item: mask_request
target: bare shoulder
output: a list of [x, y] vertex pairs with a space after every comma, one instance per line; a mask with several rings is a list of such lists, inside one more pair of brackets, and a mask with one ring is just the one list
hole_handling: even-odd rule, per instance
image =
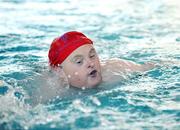
[[38, 86], [33, 91], [33, 95], [31, 96], [32, 104], [34, 105], [40, 103], [45, 103], [54, 98], [57, 96], [62, 96], [63, 98], [63, 95], [67, 89], [64, 89], [69, 87], [67, 79], [64, 77], [62, 72], [58, 71], [44, 71], [35, 77], [34, 78], [33, 82], [34, 86]]
[[127, 64], [125, 60], [117, 59], [110, 59], [102, 61], [101, 60], [102, 73], [103, 81], [108, 82], [114, 82], [119, 81], [123, 79], [126, 79], [126, 77], [128, 69]]
[[126, 75], [127, 75], [134, 72], [143, 72], [151, 69], [155, 67], [155, 65], [156, 64], [152, 63], [139, 64], [132, 61], [122, 59], [112, 58], [114, 59], [110, 59], [108, 60], [102, 61], [102, 73], [105, 78], [105, 79], [110, 80], [116, 79], [117, 75], [119, 80], [119, 76], [121, 79], [126, 77]]

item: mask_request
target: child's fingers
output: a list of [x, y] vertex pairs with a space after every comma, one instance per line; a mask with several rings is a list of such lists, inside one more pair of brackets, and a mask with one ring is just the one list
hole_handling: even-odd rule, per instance
[[0, 87], [4, 85], [2, 84], [4, 84], [2, 80], [0, 80]]
[[144, 71], [152, 69], [156, 67], [156, 64], [151, 62], [148, 62], [144, 64], [143, 67]]

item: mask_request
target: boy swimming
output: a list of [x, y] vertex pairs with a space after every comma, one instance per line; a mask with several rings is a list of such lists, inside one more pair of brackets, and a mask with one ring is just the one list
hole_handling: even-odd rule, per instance
[[145, 71], [150, 69], [154, 67], [154, 64], [147, 63], [142, 65], [132, 62], [119, 59], [113, 59], [100, 63], [99, 58], [94, 47], [93, 46], [93, 41], [84, 35], [83, 33], [75, 31], [71, 31], [66, 33], [59, 37], [53, 40], [49, 50], [49, 55], [48, 53], [50, 67], [54, 70], [62, 70], [61, 72], [63, 71], [68, 81], [68, 85], [79, 88], [92, 88], [99, 85], [100, 83], [105, 82], [112, 82], [116, 80], [120, 80], [122, 78], [121, 75], [115, 76], [112, 72], [117, 72], [122, 74], [122, 75], [138, 71]]

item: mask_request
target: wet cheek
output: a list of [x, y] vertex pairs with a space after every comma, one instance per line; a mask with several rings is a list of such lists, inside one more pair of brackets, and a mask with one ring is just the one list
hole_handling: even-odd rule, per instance
[[84, 73], [80, 71], [79, 72], [77, 71], [73, 72], [72, 73], [67, 75], [69, 81], [72, 82], [83, 82], [87, 79], [85, 79], [86, 77], [85, 73]]
[[69, 79], [73, 79], [79, 76], [79, 73], [77, 72], [72, 72], [74, 73], [67, 74], [67, 78]]
[[67, 76], [69, 80], [73, 81], [76, 82], [74, 81], [78, 82], [76, 81], [81, 81], [81, 80], [80, 76], [78, 72], [74, 72], [74, 73], [70, 75], [70, 74]]
[[79, 73], [77, 71], [76, 73], [75, 71], [74, 76], [77, 81], [81, 81], [81, 78], [79, 77], [81, 77]]

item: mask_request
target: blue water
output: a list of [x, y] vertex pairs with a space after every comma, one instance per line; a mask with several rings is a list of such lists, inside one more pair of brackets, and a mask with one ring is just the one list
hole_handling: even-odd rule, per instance
[[[100, 0], [93, 0], [89, 1], [81, 0], [31, 0], [0, 0], [0, 92], [0, 130], [45, 130], [49, 129], [68, 130], [99, 130], [142, 129], [146, 130], [151, 129], [163, 130], [167, 129], [180, 130], [180, 125], [180, 44], [180, 2], [177, 0], [113, 0], [106, 1]], [[101, 59], [117, 58], [121, 58], [134, 61], [138, 63], [151, 62], [160, 64], [155, 68], [142, 74], [133, 74], [125, 81], [119, 81], [119, 83], [105, 84], [99, 88], [90, 90], [73, 90], [72, 95], [62, 98], [57, 98], [47, 104], [40, 104], [33, 107], [27, 103], [29, 86], [37, 88], [42, 84], [29, 83], [30, 79], [32, 82], [42, 71], [48, 69], [48, 63], [47, 55], [48, 49], [53, 38], [71, 30], [75, 30], [83, 32], [94, 41], [94, 44]]]

